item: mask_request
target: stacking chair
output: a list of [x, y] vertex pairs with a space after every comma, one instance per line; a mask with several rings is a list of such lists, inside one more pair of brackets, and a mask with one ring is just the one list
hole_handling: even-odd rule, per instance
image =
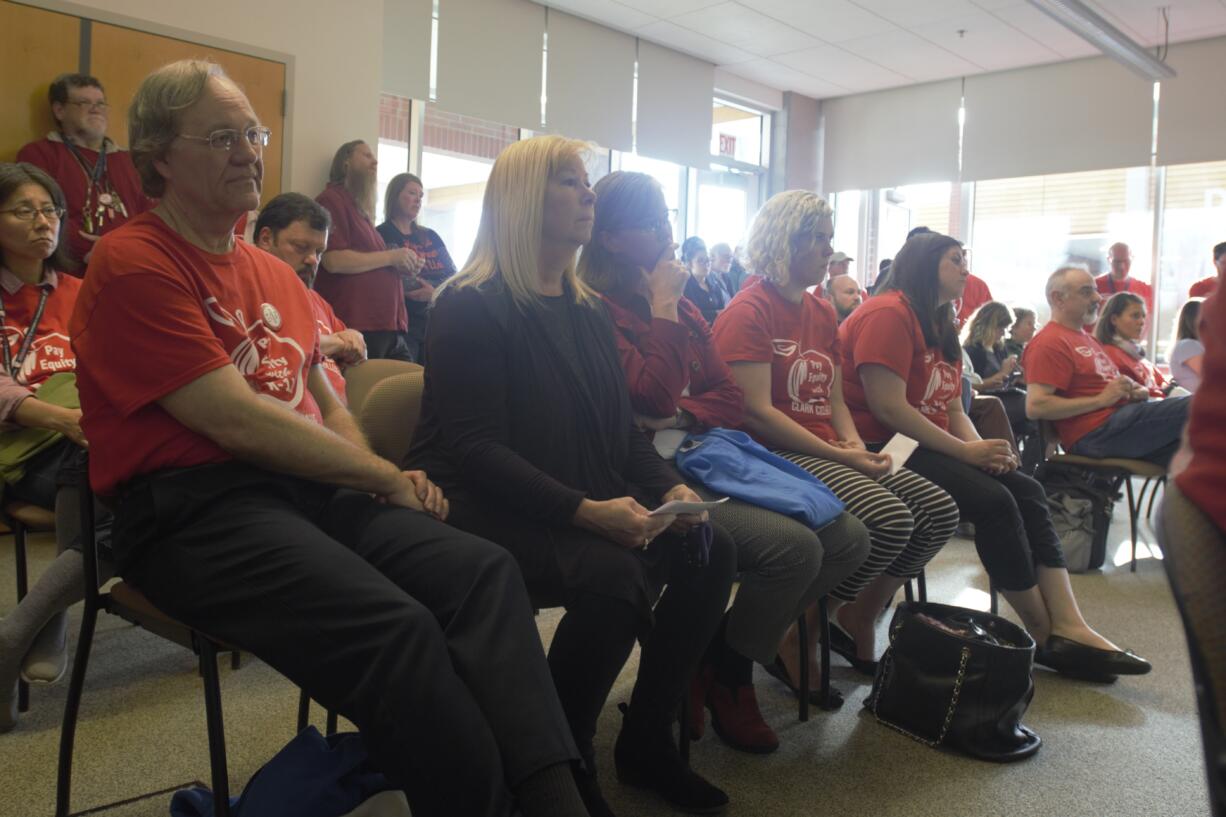
[[[1125, 458], [1096, 458], [1058, 452], [1046, 455], [1045, 464], [1076, 468], [1108, 479], [1114, 490], [1118, 491], [1122, 484], [1126, 491], [1129, 513], [1131, 550], [1130, 571], [1135, 573], [1137, 565], [1137, 524], [1144, 496], [1144, 488], [1139, 495], [1134, 492], [1132, 477], [1139, 477], [1145, 480], [1165, 480], [1166, 470], [1163, 466], [1144, 460]], [[1043, 440], [1042, 449], [1047, 454], [1056, 444], [1057, 437], [1048, 421], [1040, 421], [1040, 432]], [[1158, 490], [1155, 484], [1154, 493]]]
[[[28, 532], [55, 531], [55, 520], [54, 511], [18, 500], [5, 502], [0, 512], [0, 518], [12, 531], [14, 538], [16, 578], [16, 591], [18, 604], [28, 592], [27, 537]], [[19, 678], [18, 693], [18, 712], [27, 712], [29, 705], [29, 683]]]

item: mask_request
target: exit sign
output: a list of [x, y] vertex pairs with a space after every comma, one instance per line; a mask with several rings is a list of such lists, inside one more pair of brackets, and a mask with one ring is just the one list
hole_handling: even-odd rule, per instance
[[736, 137], [731, 135], [723, 134], [719, 134], [719, 155], [727, 157], [735, 157], [736, 151]]

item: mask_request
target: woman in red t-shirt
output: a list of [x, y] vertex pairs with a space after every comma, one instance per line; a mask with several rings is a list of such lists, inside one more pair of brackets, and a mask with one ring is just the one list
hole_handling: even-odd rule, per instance
[[[0, 374], [0, 449], [7, 496], [45, 508], [56, 508], [56, 534], [60, 553], [14, 610], [0, 621], [0, 732], [9, 731], [16, 723], [16, 690], [19, 673], [29, 681], [52, 683], [60, 679], [66, 667], [66, 609], [83, 598], [84, 570], [79, 546], [76, 488], [56, 488], [61, 473], [83, 466], [82, 447], [86, 443], [79, 424], [81, 410], [39, 398], [39, 389], [52, 374], [75, 370], [75, 357], [68, 341], [67, 323], [80, 288], [80, 279], [62, 274], [69, 264], [63, 243], [65, 199], [55, 180], [31, 164], [0, 164], [0, 336], [4, 352]], [[16, 436], [23, 428], [48, 432], [38, 443], [27, 434]], [[16, 457], [9, 445], [33, 451], [27, 458]]]
[[756, 216], [748, 241], [749, 269], [763, 278], [742, 290], [720, 316], [714, 327], [715, 344], [745, 394], [746, 416], [742, 428], [766, 446], [804, 468], [826, 484], [869, 530], [871, 550], [863, 565], [830, 593], [835, 606], [832, 645], [861, 672], [875, 672], [875, 625], [880, 612], [902, 584], [918, 573], [954, 533], [958, 520], [957, 506], [943, 490], [905, 468], [890, 475], [890, 457], [868, 451], [844, 404], [835, 311], [830, 303], [805, 290], [822, 283], [832, 251], [833, 211], [821, 197], [807, 191], [790, 191], [773, 196]]
[[1146, 661], [1115, 646], [1087, 625], [1074, 598], [1059, 539], [1053, 527], [1043, 486], [1018, 470], [1017, 458], [1007, 441], [981, 440], [962, 408], [959, 389], [961, 357], [951, 303], [962, 294], [968, 274], [961, 244], [951, 237], [933, 233], [912, 237], [894, 259], [888, 288], [858, 310], [841, 327], [845, 392], [857, 425], [870, 445], [884, 444], [897, 431], [921, 444], [908, 460], [908, 467], [945, 489], [957, 502], [963, 517], [975, 525], [975, 546], [994, 586], [1002, 592], [1040, 646], [1035, 660], [1054, 669], [1078, 677], [1106, 680], [1120, 674], [1143, 674], [1152, 668]]
[[1141, 346], [1146, 318], [1146, 308], [1142, 298], [1130, 292], [1120, 292], [1110, 297], [1102, 308], [1094, 330], [1094, 335], [1108, 356], [1120, 371], [1148, 390], [1151, 398], [1161, 399], [1167, 396], [1169, 391], [1167, 378], [1147, 358]]
[[[714, 347], [710, 329], [696, 306], [681, 294], [688, 276], [683, 265], [675, 260], [667, 207], [660, 184], [647, 174], [619, 171], [603, 177], [594, 187], [597, 197], [592, 241], [584, 247], [577, 272], [582, 280], [602, 295], [615, 325], [618, 350], [629, 388], [631, 404], [642, 426], [655, 432], [656, 449], [670, 459], [684, 434], [740, 425], [744, 412], [742, 392]], [[781, 641], [798, 613], [846, 579], [868, 555], [868, 535], [863, 525], [847, 512], [818, 532], [789, 517], [735, 498], [710, 510], [710, 519], [731, 534], [737, 548], [741, 585], [691, 687], [692, 729], [701, 735], [704, 705], [710, 708], [715, 729], [734, 748], [761, 753], [777, 749], [779, 739], [762, 718], [753, 687], [753, 660], [772, 667], [789, 655], [788, 677], [798, 677], [797, 650], [782, 648]], [[695, 490], [709, 500], [716, 497], [695, 484]]]

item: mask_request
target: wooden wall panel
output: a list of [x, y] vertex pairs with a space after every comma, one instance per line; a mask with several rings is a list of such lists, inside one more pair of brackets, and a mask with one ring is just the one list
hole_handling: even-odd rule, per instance
[[0, 0], [0, 93], [4, 114], [0, 118], [0, 161], [12, 161], [21, 146], [45, 135], [55, 125], [46, 97], [49, 84], [58, 74], [78, 71], [81, 18], [47, 11]]
[[142, 79], [155, 69], [169, 62], [189, 58], [206, 58], [218, 63], [244, 90], [261, 121], [273, 131], [264, 155], [263, 203], [281, 192], [281, 171], [285, 123], [282, 106], [285, 83], [285, 67], [283, 63], [248, 56], [225, 50], [103, 23], [94, 23], [92, 27], [91, 73], [99, 78], [107, 88], [108, 101], [112, 104], [109, 135], [119, 144], [127, 145], [127, 116], [132, 96]]

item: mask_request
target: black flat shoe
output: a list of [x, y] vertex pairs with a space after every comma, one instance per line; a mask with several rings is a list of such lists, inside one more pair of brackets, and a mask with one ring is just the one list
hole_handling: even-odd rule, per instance
[[[820, 690], [810, 690], [808, 694], [810, 704], [824, 711], [835, 711], [841, 708], [845, 702], [843, 694], [832, 685], [829, 689], [829, 700], [823, 699]], [[791, 679], [787, 670], [780, 657], [776, 656], [772, 663], [762, 665], [767, 672], [785, 685], [798, 700], [801, 692]]]
[[653, 725], [633, 722], [628, 713], [614, 748], [615, 767], [618, 780], [625, 785], [650, 791], [660, 796], [677, 810], [698, 814], [715, 814], [723, 811], [729, 802], [726, 794], [693, 771], [681, 758], [671, 732], [671, 724]]
[[858, 657], [855, 643], [853, 638], [837, 624], [831, 621], [829, 625], [830, 637], [830, 650], [847, 660], [854, 670], [862, 674], [870, 676], [876, 676], [878, 661], [870, 659], [863, 659]]
[[1051, 635], [1040, 649], [1036, 650], [1035, 662], [1069, 676], [1085, 680], [1109, 682], [1119, 675], [1142, 675], [1152, 671], [1152, 664], [1130, 651], [1106, 650], [1085, 645], [1060, 636]]

